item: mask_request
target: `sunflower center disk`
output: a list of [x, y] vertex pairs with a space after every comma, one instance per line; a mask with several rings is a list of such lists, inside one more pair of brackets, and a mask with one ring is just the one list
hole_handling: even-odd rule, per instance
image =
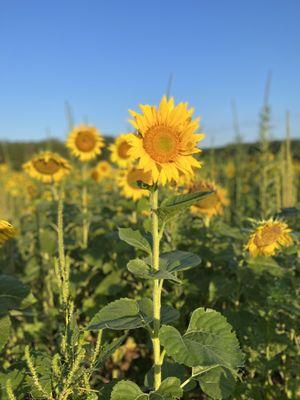
[[118, 147], [118, 156], [123, 159], [127, 159], [129, 156], [128, 152], [131, 146], [125, 141], [122, 141]]
[[144, 148], [149, 155], [157, 162], [162, 163], [170, 162], [174, 161], [179, 154], [179, 150], [180, 144], [179, 140], [178, 133], [174, 131], [168, 127], [162, 126], [156, 126], [151, 128], [146, 132], [143, 140], [143, 144]]
[[77, 149], [83, 152], [88, 152], [92, 151], [95, 147], [96, 143], [96, 140], [94, 136], [91, 132], [87, 131], [82, 131], [78, 133], [76, 137], [75, 142]]
[[282, 232], [280, 227], [278, 226], [273, 226], [271, 227], [266, 227], [262, 230], [260, 234], [256, 236], [254, 240], [255, 244], [259, 247], [262, 247], [270, 245], [275, 243], [279, 238]]
[[61, 167], [61, 165], [56, 161], [52, 159], [47, 160], [49, 161], [43, 160], [38, 160], [33, 162], [34, 168], [40, 173], [44, 175], [52, 175], [59, 171]]

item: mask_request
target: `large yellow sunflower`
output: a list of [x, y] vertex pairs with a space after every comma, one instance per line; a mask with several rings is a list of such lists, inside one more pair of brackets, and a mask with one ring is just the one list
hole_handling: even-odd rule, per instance
[[224, 206], [227, 206], [229, 203], [226, 190], [216, 185], [215, 183], [204, 180], [199, 179], [192, 182], [188, 188], [188, 192], [197, 192], [214, 191], [214, 193], [207, 197], [201, 200], [192, 206], [191, 205], [191, 210], [192, 214], [197, 215], [201, 215], [210, 218], [216, 215], [222, 215], [224, 210]]
[[152, 184], [150, 172], [146, 172], [140, 169], [139, 169], [133, 167], [125, 170], [120, 170], [119, 175], [117, 181], [119, 188], [121, 188], [121, 192], [124, 197], [132, 199], [135, 201], [145, 196], [149, 196], [149, 191], [145, 189], [138, 187], [137, 182], [140, 181], [147, 184]]
[[290, 235], [291, 229], [289, 229], [287, 224], [279, 220], [270, 219], [266, 221], [261, 221], [255, 231], [251, 235], [249, 240], [245, 248], [249, 251], [250, 255], [254, 257], [261, 255], [268, 256], [273, 256], [279, 248], [284, 247], [289, 247], [293, 242], [293, 241]]
[[0, 219], [0, 245], [1, 245], [8, 240], [16, 236], [16, 229], [8, 222], [4, 220]]
[[35, 156], [28, 162], [23, 165], [23, 169], [28, 173], [28, 175], [42, 182], [47, 183], [59, 182], [66, 176], [69, 174], [72, 168], [68, 161], [59, 155], [50, 151], [46, 151], [39, 154]]
[[127, 167], [129, 163], [130, 163], [132, 158], [129, 154], [130, 145], [128, 139], [129, 135], [127, 134], [120, 134], [115, 140], [113, 144], [111, 144], [109, 148], [111, 152], [111, 156], [110, 157], [112, 162], [116, 163], [119, 167]]
[[164, 185], [169, 181], [178, 181], [180, 172], [186, 175], [193, 174], [193, 168], [201, 168], [201, 163], [192, 156], [200, 151], [196, 144], [203, 139], [204, 134], [196, 134], [199, 127], [199, 119], [192, 119], [193, 109], [188, 109], [187, 103], [180, 103], [175, 106], [173, 97], [169, 100], [163, 96], [159, 107], [147, 105], [139, 105], [143, 113], [140, 114], [134, 111], [130, 110], [133, 120], [130, 121], [137, 131], [136, 134], [131, 134], [129, 140], [131, 147], [128, 152], [133, 158], [139, 160], [138, 167], [146, 171], [151, 173], [153, 181]]
[[104, 146], [104, 140], [99, 131], [95, 127], [87, 125], [79, 125], [72, 130], [69, 135], [67, 140], [66, 145], [71, 151], [71, 153], [82, 161], [85, 162], [95, 158], [95, 157], [101, 153], [101, 150]]
[[113, 169], [109, 162], [105, 161], [100, 161], [93, 169], [91, 173], [91, 178], [97, 182], [99, 182], [108, 177], [111, 175]]

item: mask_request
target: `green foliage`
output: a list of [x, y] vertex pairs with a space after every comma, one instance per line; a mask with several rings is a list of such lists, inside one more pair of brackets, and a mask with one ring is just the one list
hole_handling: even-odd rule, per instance
[[205, 192], [198, 192], [173, 196], [170, 198], [163, 200], [160, 207], [158, 208], [157, 213], [161, 221], [164, 223], [168, 222], [172, 218], [179, 214], [178, 213], [183, 211], [189, 207], [196, 203], [200, 200], [205, 198], [213, 194], [215, 192], [207, 191]]

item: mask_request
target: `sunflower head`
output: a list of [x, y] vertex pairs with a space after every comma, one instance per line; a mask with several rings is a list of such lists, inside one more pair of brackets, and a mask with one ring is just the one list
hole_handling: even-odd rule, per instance
[[47, 183], [59, 182], [66, 176], [70, 173], [71, 169], [72, 169], [68, 161], [59, 155], [48, 151], [39, 154], [35, 156], [28, 162], [23, 165], [23, 168], [28, 175], [42, 182]]
[[97, 182], [99, 182], [106, 178], [110, 176], [112, 171], [112, 168], [109, 162], [105, 161], [100, 161], [92, 171], [91, 174], [91, 178]]
[[4, 220], [0, 219], [0, 245], [1, 245], [11, 238], [15, 237], [17, 232], [16, 233], [16, 229], [8, 222]]
[[275, 255], [277, 250], [282, 247], [289, 247], [293, 242], [292, 238], [290, 235], [291, 230], [289, 229], [287, 224], [282, 221], [270, 219], [266, 221], [261, 221], [255, 231], [251, 234], [248, 242], [245, 248], [248, 250], [251, 256], [255, 257], [260, 255], [265, 256], [271, 256]]
[[227, 195], [227, 191], [214, 183], [209, 181], [199, 179], [194, 181], [189, 185], [188, 190], [189, 193], [198, 192], [213, 191], [214, 193], [207, 197], [201, 200], [191, 207], [192, 214], [197, 215], [201, 215], [210, 218], [216, 215], [222, 215], [224, 211], [224, 206], [228, 206], [229, 202]]
[[138, 186], [138, 182], [142, 182], [146, 184], [151, 185], [152, 183], [151, 178], [151, 174], [140, 169], [133, 167], [129, 168], [121, 171], [120, 170], [117, 182], [123, 196], [127, 198], [132, 199], [135, 201], [145, 196], [149, 196], [149, 191], [141, 188]]
[[153, 182], [164, 185], [168, 182], [173, 181], [178, 182], [180, 173], [187, 175], [193, 175], [193, 168], [200, 168], [202, 164], [194, 158], [194, 154], [199, 153], [200, 149], [197, 148], [197, 144], [205, 135], [196, 133], [199, 127], [199, 119], [192, 119], [193, 109], [188, 109], [187, 103], [179, 103], [175, 107], [173, 97], [169, 100], [165, 97], [163, 97], [159, 106], [141, 105], [141, 114], [134, 111], [130, 111], [133, 118], [130, 122], [136, 130], [136, 135], [131, 134], [129, 140], [131, 147], [128, 152], [132, 158], [140, 160], [137, 167], [151, 173]]
[[104, 141], [100, 133], [95, 127], [87, 125], [79, 125], [72, 130], [69, 135], [67, 140], [66, 145], [70, 150], [73, 155], [79, 159], [84, 162], [91, 160], [101, 153], [101, 150], [104, 146]]
[[132, 146], [130, 146], [128, 138], [130, 138], [130, 134], [121, 134], [115, 139], [114, 143], [110, 145], [109, 150], [110, 148], [111, 155], [110, 157], [112, 162], [116, 163], [120, 168], [127, 167], [130, 163], [132, 158], [129, 153], [130, 147]]

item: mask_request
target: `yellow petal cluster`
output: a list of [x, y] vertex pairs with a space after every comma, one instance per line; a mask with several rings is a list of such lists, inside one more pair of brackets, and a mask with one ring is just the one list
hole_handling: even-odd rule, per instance
[[131, 148], [127, 151], [134, 160], [138, 160], [138, 168], [142, 169], [146, 172], [150, 172], [154, 183], [158, 183], [164, 185], [168, 182], [173, 181], [178, 182], [180, 174], [191, 175], [195, 174], [193, 168], [201, 168], [201, 163], [193, 156], [201, 151], [197, 146], [198, 142], [204, 138], [204, 134], [198, 134], [199, 123], [199, 119], [192, 119], [193, 109], [188, 109], [188, 104], [184, 103], [174, 104], [174, 98], [168, 99], [163, 97], [158, 107], [149, 105], [140, 105], [141, 114], [131, 110], [130, 112], [133, 118], [130, 122], [136, 130], [136, 134], [130, 134], [129, 141]]
[[16, 229], [8, 222], [4, 220], [0, 219], [0, 245], [1, 245], [11, 238], [12, 238], [16, 236]]
[[132, 158], [129, 153], [130, 147], [131, 147], [128, 140], [129, 135], [127, 134], [121, 134], [115, 139], [114, 143], [109, 146], [109, 148], [111, 153], [110, 157], [111, 161], [119, 166], [119, 167], [124, 168], [128, 166], [131, 162]]
[[290, 235], [291, 229], [289, 229], [288, 225], [282, 221], [270, 219], [266, 221], [261, 221], [255, 231], [251, 235], [249, 240], [245, 248], [249, 251], [250, 255], [254, 257], [262, 255], [263, 256], [271, 256], [275, 255], [277, 250], [283, 247], [289, 247], [293, 242], [292, 238]]
[[188, 192], [192, 193], [197, 192], [214, 191], [214, 193], [207, 197], [201, 200], [192, 206], [191, 205], [191, 210], [192, 214], [197, 215], [201, 215], [210, 218], [216, 215], [222, 215], [224, 211], [225, 206], [229, 205], [229, 200], [227, 196], [227, 190], [219, 186], [212, 182], [205, 180], [198, 179], [193, 181], [188, 188]]
[[72, 168], [68, 161], [59, 155], [48, 151], [39, 154], [35, 156], [29, 161], [23, 165], [24, 171], [31, 177], [40, 181], [44, 183], [51, 183], [60, 181], [69, 174]]
[[66, 146], [70, 149], [71, 153], [81, 161], [86, 162], [95, 158], [101, 153], [101, 150], [104, 146], [104, 140], [99, 131], [95, 127], [88, 125], [81, 124], [73, 129], [70, 133], [67, 139]]

